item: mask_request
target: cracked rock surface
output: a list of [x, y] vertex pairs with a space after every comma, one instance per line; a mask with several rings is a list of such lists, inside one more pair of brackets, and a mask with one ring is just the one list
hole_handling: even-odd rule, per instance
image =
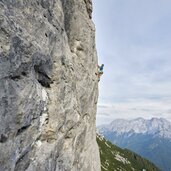
[[95, 74], [97, 63], [97, 58], [95, 44], [95, 30], [94, 25], [91, 19], [92, 15], [92, 0], [0, 0], [0, 171], [100, 171], [100, 164], [99, 151], [96, 142], [96, 132], [95, 127], [96, 111], [96, 107], [98, 96], [98, 81]]

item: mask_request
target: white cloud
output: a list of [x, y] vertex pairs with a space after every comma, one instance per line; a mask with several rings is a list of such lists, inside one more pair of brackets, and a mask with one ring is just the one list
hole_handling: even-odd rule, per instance
[[160, 117], [165, 118], [169, 120], [171, 120], [171, 105], [170, 107], [171, 102], [171, 98], [166, 98], [161, 101], [157, 101], [141, 99], [137, 100], [138, 101], [133, 100], [129, 102], [123, 103], [122, 101], [121, 103], [105, 104], [98, 105], [97, 120], [97, 125], [98, 125], [111, 122], [112, 120], [120, 118], [128, 119], [132, 119], [136, 118], [141, 117], [148, 119], [154, 117]]

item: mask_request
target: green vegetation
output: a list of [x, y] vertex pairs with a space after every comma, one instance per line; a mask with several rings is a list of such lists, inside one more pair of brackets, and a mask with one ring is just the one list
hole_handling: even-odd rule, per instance
[[122, 149], [114, 145], [110, 142], [106, 140], [102, 137], [98, 135], [97, 138], [97, 142], [99, 146], [101, 161], [101, 167], [102, 171], [160, 171], [154, 164], [138, 155], [126, 149]]

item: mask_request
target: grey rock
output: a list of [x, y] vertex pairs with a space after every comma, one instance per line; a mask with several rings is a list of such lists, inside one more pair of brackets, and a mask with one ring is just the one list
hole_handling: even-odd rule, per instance
[[96, 112], [96, 107], [98, 96], [98, 81], [95, 74], [96, 70], [97, 60], [95, 45], [95, 30], [94, 25], [91, 19], [92, 7], [91, 0], [26, 0], [0, 0], [0, 171], [100, 171], [100, 164], [99, 151], [96, 142], [96, 132], [95, 128]]

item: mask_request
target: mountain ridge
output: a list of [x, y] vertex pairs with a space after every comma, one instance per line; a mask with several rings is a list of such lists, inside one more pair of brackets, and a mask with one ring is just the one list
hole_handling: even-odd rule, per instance
[[171, 139], [171, 122], [163, 118], [154, 118], [148, 119], [138, 118], [136, 119], [131, 120], [121, 119], [117, 119], [113, 121], [109, 124], [99, 126], [98, 129], [100, 129], [100, 131], [105, 131], [106, 128], [109, 131], [116, 132], [117, 134], [128, 133], [148, 134], [149, 134], [169, 139]]
[[153, 162], [153, 163], [164, 171], [170, 171], [171, 169], [171, 136], [171, 124], [168, 120], [161, 118], [153, 118], [149, 120], [148, 120], [141, 118], [137, 118], [139, 119], [129, 120], [115, 120], [111, 122], [111, 123], [107, 125], [98, 127], [98, 131], [108, 140], [122, 148], [126, 148], [144, 157]]

